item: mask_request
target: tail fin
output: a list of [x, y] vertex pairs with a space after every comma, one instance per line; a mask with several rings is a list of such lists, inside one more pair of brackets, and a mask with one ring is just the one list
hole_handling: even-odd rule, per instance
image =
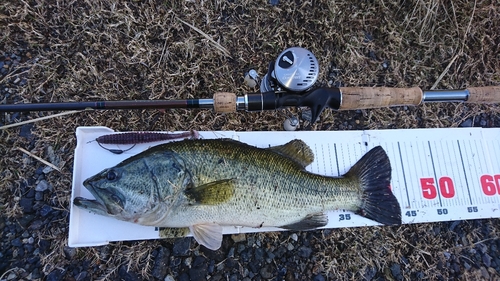
[[383, 224], [390, 225], [401, 224], [401, 208], [396, 198], [390, 189], [391, 171], [390, 161], [386, 153], [382, 147], [378, 146], [372, 149], [361, 158], [345, 175], [345, 177], [354, 177], [358, 179], [363, 191], [362, 202], [357, 213], [368, 218]]

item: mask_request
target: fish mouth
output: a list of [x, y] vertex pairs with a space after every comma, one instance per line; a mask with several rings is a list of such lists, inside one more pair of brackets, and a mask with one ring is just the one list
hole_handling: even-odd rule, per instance
[[90, 191], [90, 193], [97, 199], [90, 199], [79, 197], [74, 198], [73, 203], [78, 207], [88, 210], [97, 214], [109, 216], [110, 215], [116, 215], [123, 210], [123, 202], [120, 197], [115, 194], [111, 191], [106, 189], [100, 189], [95, 187], [90, 181], [86, 180], [83, 184], [86, 189]]

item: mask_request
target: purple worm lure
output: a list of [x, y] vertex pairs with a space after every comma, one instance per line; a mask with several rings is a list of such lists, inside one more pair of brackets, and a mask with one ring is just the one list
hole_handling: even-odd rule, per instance
[[[178, 133], [150, 132], [141, 131], [133, 132], [129, 132], [113, 134], [109, 134], [101, 136], [95, 139], [100, 146], [105, 149], [115, 154], [120, 154], [129, 150], [133, 148], [136, 144], [162, 141], [185, 138], [198, 139], [200, 134], [194, 130], [188, 132]], [[132, 144], [133, 146], [125, 150], [117, 149], [109, 149], [103, 146], [103, 144]]]

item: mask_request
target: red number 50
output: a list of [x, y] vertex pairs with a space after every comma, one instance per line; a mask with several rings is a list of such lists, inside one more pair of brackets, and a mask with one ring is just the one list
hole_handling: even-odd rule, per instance
[[[435, 199], [437, 196], [437, 189], [435, 185], [435, 181], [434, 178], [421, 178], [420, 181], [422, 190], [422, 194], [424, 198], [429, 199]], [[450, 177], [446, 176], [439, 178], [438, 185], [441, 195], [445, 198], [452, 198], [455, 194], [455, 190], [453, 182]]]

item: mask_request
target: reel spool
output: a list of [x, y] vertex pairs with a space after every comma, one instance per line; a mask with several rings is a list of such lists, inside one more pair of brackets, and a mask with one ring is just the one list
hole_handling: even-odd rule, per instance
[[272, 91], [277, 92], [285, 91], [298, 93], [306, 91], [312, 87], [317, 81], [319, 74], [319, 64], [316, 58], [309, 50], [299, 47], [291, 47], [279, 54], [277, 60], [270, 63], [267, 74], [263, 78], [260, 84], [260, 89], [261, 93], [270, 92]]

